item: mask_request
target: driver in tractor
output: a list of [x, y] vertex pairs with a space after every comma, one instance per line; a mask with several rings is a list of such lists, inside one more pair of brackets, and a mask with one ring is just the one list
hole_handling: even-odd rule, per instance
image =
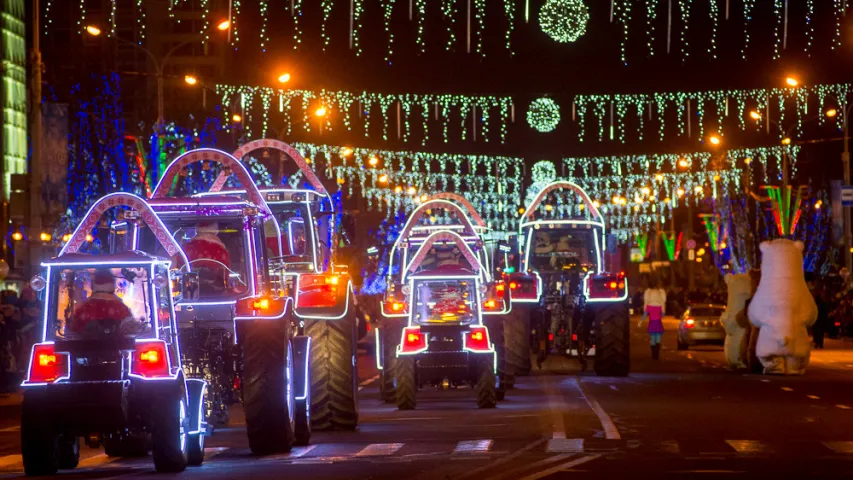
[[131, 310], [116, 293], [116, 279], [109, 269], [99, 269], [94, 272], [92, 283], [92, 294], [81, 304], [75, 309], [72, 317], [65, 331], [65, 338], [69, 340], [88, 339], [97, 339], [112, 335], [135, 336], [146, 331], [147, 323], [135, 319]]
[[225, 244], [218, 236], [219, 230], [218, 224], [214, 222], [200, 222], [196, 228], [196, 235], [183, 245], [183, 250], [192, 266], [192, 270], [199, 274], [199, 283], [207, 294], [212, 295], [224, 293], [228, 288], [231, 269], [231, 255]]

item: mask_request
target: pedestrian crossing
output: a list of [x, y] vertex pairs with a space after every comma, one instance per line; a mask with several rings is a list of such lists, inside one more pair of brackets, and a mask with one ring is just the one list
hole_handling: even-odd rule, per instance
[[[632, 439], [620, 441], [591, 438], [563, 438], [543, 439], [539, 438], [537, 448], [525, 452], [541, 461], [558, 457], [572, 458], [576, 455], [638, 454], [646, 457], [653, 456], [693, 459], [719, 457], [789, 457], [795, 454], [801, 457], [836, 457], [853, 460], [853, 441], [779, 441], [690, 439], [682, 441], [673, 440], [653, 441]], [[469, 439], [459, 441], [437, 442], [357, 443], [319, 443], [302, 447], [295, 447], [289, 453], [258, 457], [252, 456], [248, 448], [219, 446], [205, 448], [205, 464], [215, 468], [216, 464], [253, 462], [308, 463], [333, 463], [349, 461], [377, 462], [401, 460], [416, 460], [425, 456], [432, 458], [444, 455], [450, 460], [501, 457], [518, 450], [536, 440], [525, 441], [498, 439]], [[150, 458], [125, 458], [109, 457], [100, 451], [83, 448], [78, 470], [121, 468], [153, 469]], [[5, 474], [23, 471], [21, 454], [0, 456], [0, 473]]]

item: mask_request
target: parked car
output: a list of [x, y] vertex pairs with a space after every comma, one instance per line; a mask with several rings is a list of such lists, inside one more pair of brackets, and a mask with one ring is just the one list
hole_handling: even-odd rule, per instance
[[726, 337], [726, 332], [720, 320], [720, 316], [726, 309], [725, 305], [705, 304], [691, 304], [683, 314], [679, 325], [677, 338], [678, 344], [678, 350], [686, 350], [691, 346], [703, 344], [710, 344], [723, 345]]

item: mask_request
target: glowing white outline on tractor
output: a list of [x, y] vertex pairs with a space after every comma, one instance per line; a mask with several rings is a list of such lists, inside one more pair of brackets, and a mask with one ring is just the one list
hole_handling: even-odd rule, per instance
[[600, 298], [591, 298], [589, 295], [589, 278], [593, 275], [590, 273], [583, 277], [583, 292], [584, 296], [588, 302], [619, 302], [623, 301], [627, 299], [629, 294], [628, 283], [628, 279], [623, 277], [624, 285], [624, 291], [622, 297]]
[[[351, 292], [354, 296], [354, 291], [351, 278], [347, 280], [347, 290], [345, 306], [342, 314], [337, 316], [309, 315], [302, 315], [297, 310], [296, 305], [298, 305], [299, 291], [298, 278], [299, 274], [297, 274], [295, 289], [296, 291], [294, 307], [294, 312], [297, 317], [303, 319], [337, 320], [345, 317], [348, 312], [349, 306], [349, 300]], [[322, 276], [325, 274], [319, 273], [313, 275], [318, 275]], [[313, 307], [302, 307], [305, 308], [315, 308]]]
[[[305, 366], [304, 379], [303, 395], [299, 397], [294, 397], [294, 401], [304, 400], [307, 398], [309, 391], [310, 386], [309, 379], [309, 367], [310, 357], [311, 337], [307, 336], [308, 340], [307, 342]], [[310, 404], [308, 407], [310, 411]]]
[[190, 435], [198, 434], [203, 433], [201, 428], [202, 418], [202, 413], [204, 406], [204, 397], [207, 387], [207, 382], [202, 379], [191, 378], [185, 380], [186, 383], [193, 382], [202, 382], [203, 385], [201, 390], [201, 394], [199, 398], [199, 413], [198, 418], [197, 429], [194, 431], [186, 432]]

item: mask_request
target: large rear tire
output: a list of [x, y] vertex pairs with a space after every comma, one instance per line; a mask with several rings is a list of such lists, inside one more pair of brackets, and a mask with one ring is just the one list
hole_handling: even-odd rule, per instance
[[630, 319], [627, 305], [619, 303], [599, 304], [594, 307], [596, 335], [596, 352], [594, 366], [596, 374], [600, 376], [627, 376], [630, 370], [630, 342], [629, 323]]
[[399, 410], [413, 410], [416, 406], [416, 400], [417, 386], [415, 362], [414, 358], [408, 356], [397, 359], [394, 369], [396, 403]]
[[59, 437], [58, 450], [58, 465], [59, 469], [73, 469], [77, 467], [79, 463], [80, 449], [80, 438], [76, 436], [64, 435]]
[[240, 331], [243, 354], [243, 376], [242, 380], [243, 402], [250, 450], [255, 454], [262, 455], [289, 452], [295, 441], [295, 412], [293, 382], [293, 358], [288, 337], [288, 326], [283, 322], [267, 320], [245, 320]]
[[505, 318], [504, 325], [504, 341], [506, 357], [506, 371], [514, 376], [524, 376], [529, 375], [531, 369], [530, 352], [531, 354], [530, 341], [530, 323], [528, 310], [514, 305], [510, 315]]
[[33, 406], [28, 406], [25, 398], [23, 406], [21, 424], [21, 443], [23, 464], [26, 475], [31, 476], [55, 475], [59, 468], [59, 435], [51, 431], [41, 412]]
[[152, 439], [152, 455], [156, 472], [183, 472], [188, 464], [188, 445], [189, 419], [186, 400], [182, 392], [178, 393], [176, 387], [175, 392], [166, 394], [152, 402], [150, 406], [150, 424]]
[[305, 322], [305, 334], [311, 337], [312, 343], [310, 362], [311, 372], [311, 416], [312, 428], [316, 430], [354, 430], [358, 424], [356, 342], [357, 329], [353, 309], [344, 318], [336, 320], [311, 320]]
[[381, 343], [382, 364], [383, 368], [380, 372], [380, 387], [381, 399], [387, 403], [392, 403], [396, 402], [396, 394], [394, 376], [394, 370], [397, 359], [396, 354], [396, 349], [400, 342], [402, 334], [403, 324], [401, 321], [394, 319], [383, 319], [379, 335]]
[[494, 371], [492, 361], [482, 361], [480, 368], [480, 374], [477, 382], [475, 386], [475, 391], [477, 399], [477, 404], [479, 408], [494, 408], [497, 403], [496, 377]]

